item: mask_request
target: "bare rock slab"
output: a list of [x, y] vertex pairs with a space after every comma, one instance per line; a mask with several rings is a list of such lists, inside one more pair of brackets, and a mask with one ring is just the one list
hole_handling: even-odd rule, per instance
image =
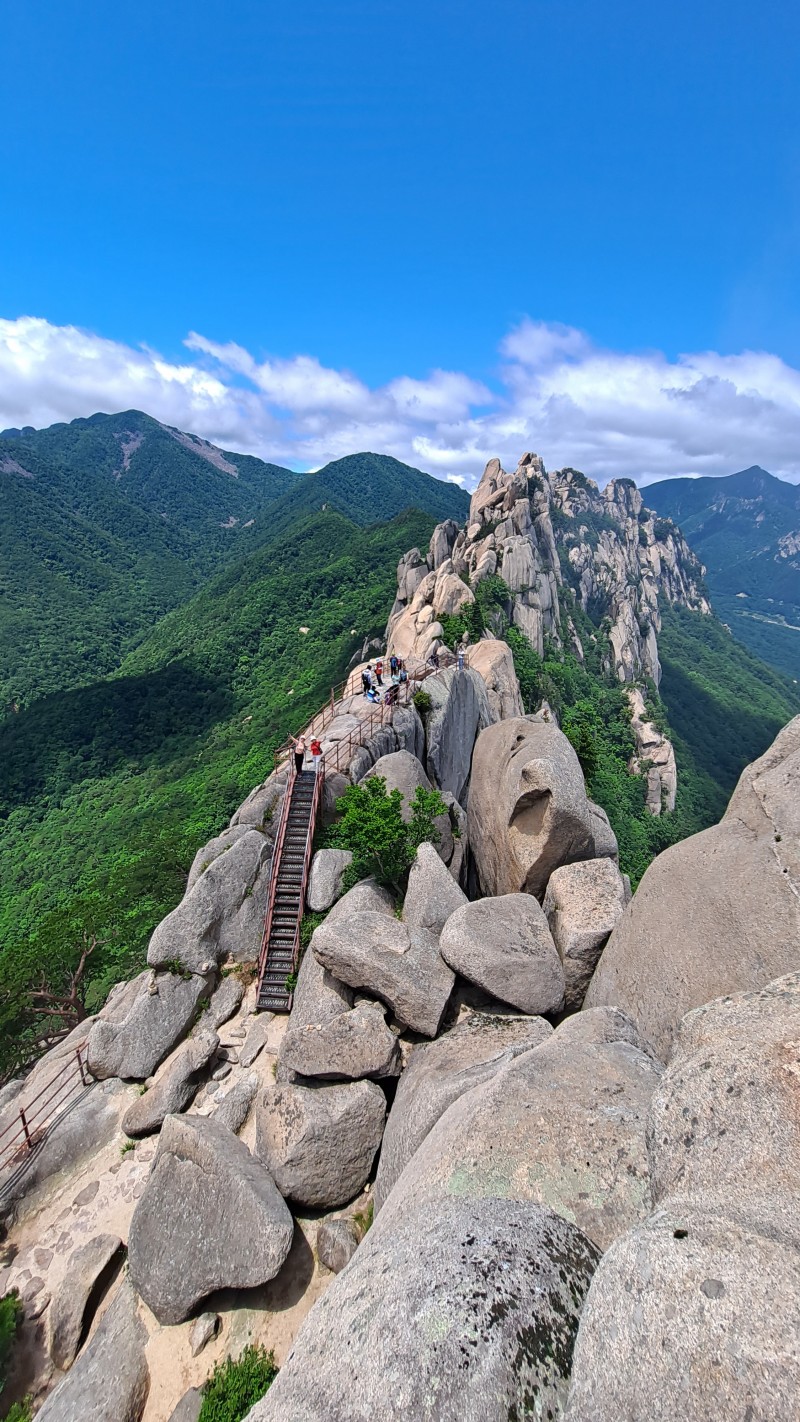
[[204, 1014], [202, 1026], [207, 1030], [215, 1030], [232, 1018], [239, 1008], [244, 996], [244, 985], [241, 980], [235, 973], [231, 972], [226, 975], [211, 997], [208, 1008]]
[[152, 973], [146, 970], [126, 986], [127, 994], [116, 997], [108, 1016], [105, 1008], [91, 1028], [88, 1041], [88, 1066], [93, 1075], [100, 1079], [119, 1077], [125, 1080], [146, 1080], [187, 1032], [199, 1003], [208, 990], [206, 980], [194, 974], [182, 976], [169, 972]]
[[618, 869], [610, 858], [597, 858], [559, 867], [550, 875], [544, 900], [543, 907], [553, 939], [563, 965], [565, 978], [565, 1008], [573, 1011], [582, 1005], [591, 978], [604, 946], [625, 908], [627, 900], [625, 883]]
[[251, 1422], [329, 1422], [334, 1417], [353, 1422], [501, 1422], [529, 1416], [560, 1417], [565, 1403], [580, 1309], [600, 1253], [576, 1227], [546, 1208], [505, 1200], [450, 1200], [422, 1211], [374, 1245], [369, 1234], [348, 1268], [334, 1281], [309, 1314], [276, 1381], [250, 1414]]
[[37, 1422], [118, 1422], [140, 1422], [149, 1392], [150, 1378], [145, 1353], [148, 1333], [138, 1315], [135, 1293], [127, 1279], [123, 1281], [105, 1313], [94, 1336], [66, 1377], [47, 1398], [37, 1414]]
[[237, 1080], [231, 1088], [215, 1097], [216, 1105], [213, 1113], [214, 1119], [235, 1134], [239, 1132], [248, 1116], [259, 1085], [257, 1072], [249, 1072]]
[[379, 1210], [411, 1158], [441, 1116], [459, 1097], [493, 1077], [518, 1055], [539, 1046], [552, 1035], [552, 1028], [543, 1018], [474, 1013], [433, 1042], [419, 1044], [412, 1051], [390, 1111], [384, 1135], [374, 1189], [375, 1212]]
[[254, 960], [258, 955], [268, 892], [272, 847], [270, 841], [257, 829], [249, 829], [231, 843], [227, 850], [216, 857], [188, 891], [181, 902], [155, 929], [148, 948], [148, 963], [156, 968], [177, 961], [189, 972], [205, 974], [229, 955], [237, 961]]
[[411, 869], [403, 907], [403, 921], [411, 931], [421, 930], [438, 937], [451, 914], [467, 903], [467, 898], [443, 863], [439, 855], [430, 843], [424, 842], [418, 847]]
[[576, 1346], [567, 1422], [618, 1422], [623, 1418], [646, 1418], [653, 1422], [740, 1422], [744, 1419], [795, 1422], [800, 1386], [800, 1253], [719, 1216], [668, 1202], [645, 1223], [615, 1243], [599, 1264], [585, 1305]]
[[246, 1288], [265, 1283], [278, 1273], [290, 1249], [293, 1235], [293, 1220], [268, 1171], [236, 1136], [212, 1118], [193, 1116], [169, 1116], [164, 1123], [150, 1176], [131, 1223], [129, 1239], [130, 1279], [161, 1324], [175, 1324], [186, 1318], [203, 1298], [218, 1288]]
[[332, 1272], [337, 1274], [341, 1272], [353, 1256], [359, 1244], [359, 1232], [353, 1220], [348, 1218], [339, 1218], [323, 1221], [317, 1232], [316, 1245], [318, 1260]]
[[169, 1422], [198, 1422], [202, 1408], [203, 1398], [202, 1392], [196, 1388], [191, 1388], [182, 1397], [170, 1415]]
[[279, 1054], [279, 1069], [307, 1077], [337, 1080], [352, 1080], [400, 1075], [400, 1044], [386, 1024], [383, 1007], [377, 1003], [361, 1002], [351, 1010], [341, 1013], [324, 1025], [310, 1024], [296, 1028], [291, 1025], [282, 1042]]
[[342, 882], [346, 871], [352, 863], [352, 854], [349, 850], [329, 849], [321, 849], [314, 854], [311, 865], [306, 899], [309, 910], [313, 912], [327, 911], [342, 894]]
[[257, 1100], [257, 1152], [283, 1196], [303, 1207], [333, 1210], [353, 1199], [366, 1184], [383, 1133], [387, 1105], [381, 1089], [369, 1080], [341, 1085], [319, 1086], [279, 1083], [266, 1087]]
[[454, 975], [439, 953], [436, 937], [424, 930], [409, 930], [407, 925], [382, 912], [366, 911], [330, 916], [314, 933], [311, 949], [318, 961], [337, 979], [353, 988], [366, 990], [387, 1003], [402, 1023], [425, 1036], [433, 1037], [437, 1032], [454, 983]]
[[446, 920], [440, 939], [440, 952], [451, 968], [495, 997], [530, 1014], [552, 1013], [560, 1010], [564, 1000], [564, 972], [543, 911], [537, 901], [528, 894], [511, 894], [464, 904]]
[[129, 1137], [140, 1137], [160, 1130], [166, 1115], [182, 1112], [191, 1102], [199, 1088], [201, 1076], [219, 1045], [219, 1039], [215, 1031], [204, 1031], [197, 1033], [179, 1047], [157, 1072], [153, 1085], [130, 1106], [122, 1121], [122, 1129]]
[[53, 1295], [48, 1318], [48, 1344], [50, 1355], [56, 1367], [62, 1371], [69, 1369], [77, 1356], [82, 1337], [91, 1320], [87, 1315], [89, 1303], [103, 1277], [123, 1249], [122, 1239], [112, 1234], [99, 1234], [77, 1249], [70, 1255], [65, 1276]]
[[514, 717], [483, 729], [475, 745], [468, 809], [469, 838], [483, 891], [491, 896], [522, 892], [542, 898], [551, 872], [561, 865], [594, 856], [593, 822], [580, 763], [570, 743], [554, 723]]

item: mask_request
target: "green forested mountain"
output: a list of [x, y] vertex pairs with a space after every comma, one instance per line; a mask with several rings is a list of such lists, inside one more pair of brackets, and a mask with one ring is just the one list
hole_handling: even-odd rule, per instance
[[161, 621], [112, 677], [41, 699], [0, 724], [0, 1035], [13, 1055], [31, 1021], [24, 993], [46, 962], [56, 976], [70, 961], [84, 928], [104, 941], [91, 960], [90, 1004], [101, 999], [109, 985], [142, 964], [152, 928], [181, 898], [187, 869], [198, 846], [224, 825], [233, 809], [271, 769], [273, 749], [321, 703], [367, 635], [382, 631], [394, 598], [397, 561], [410, 545], [426, 545], [434, 519], [415, 511], [367, 531], [331, 511], [320, 513], [218, 574], [193, 600]]
[[198, 438], [167, 427], [139, 411], [97, 416], [40, 430], [6, 431], [0, 438], [0, 715], [52, 691], [86, 685], [115, 670], [121, 658], [162, 615], [185, 602], [217, 569], [294, 526], [300, 518], [328, 507], [363, 525], [391, 518], [412, 505], [440, 518], [464, 512], [468, 497], [456, 486], [438, 481], [387, 456], [363, 454], [336, 461], [317, 474], [304, 476], [248, 456], [223, 451]]
[[792, 677], [800, 679], [800, 487], [781, 481], [756, 465], [726, 478], [670, 479], [647, 486], [643, 492], [646, 504], [679, 524], [689, 543], [706, 566], [708, 584], [717, 614], [729, 624], [735, 636], [760, 657]]

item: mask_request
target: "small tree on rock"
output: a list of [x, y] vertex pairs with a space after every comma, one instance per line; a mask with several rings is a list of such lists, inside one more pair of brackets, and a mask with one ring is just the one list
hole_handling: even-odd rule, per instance
[[335, 847], [349, 850], [354, 858], [346, 877], [347, 887], [370, 875], [399, 894], [405, 891], [411, 865], [419, 845], [427, 841], [437, 846], [441, 837], [434, 820], [448, 811], [439, 792], [418, 787], [410, 804], [410, 819], [405, 821], [402, 814], [403, 798], [398, 788], [387, 794], [385, 778], [374, 776], [357, 785], [349, 787], [336, 803], [341, 818], [329, 837]]

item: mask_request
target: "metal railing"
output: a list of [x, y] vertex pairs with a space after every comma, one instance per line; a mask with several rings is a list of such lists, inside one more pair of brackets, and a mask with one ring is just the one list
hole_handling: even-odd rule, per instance
[[26, 1104], [16, 1109], [9, 1123], [0, 1134], [0, 1171], [22, 1158], [40, 1144], [65, 1107], [70, 1104], [73, 1093], [81, 1091], [94, 1083], [87, 1064], [87, 1046], [84, 1041], [60, 1066], [57, 1072], [34, 1097], [26, 1100]]

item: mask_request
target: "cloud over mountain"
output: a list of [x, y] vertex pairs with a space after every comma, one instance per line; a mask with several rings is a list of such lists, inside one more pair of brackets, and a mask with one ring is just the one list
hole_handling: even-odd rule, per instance
[[236, 343], [217, 343], [193, 331], [186, 339], [187, 360], [173, 361], [146, 347], [135, 348], [71, 326], [57, 327], [39, 317], [0, 320], [0, 426], [45, 425], [93, 413], [135, 407], [217, 443], [298, 468], [313, 468], [355, 450], [375, 449], [471, 486], [492, 454], [513, 463], [523, 449], [537, 449], [552, 468], [569, 462], [601, 482], [617, 474], [645, 481], [677, 474], [723, 474], [756, 462], [793, 481], [800, 481], [800, 372], [770, 353], [746, 351], [732, 356], [709, 351], [669, 358], [657, 351], [628, 353], [599, 348], [585, 333], [568, 326], [525, 320], [504, 336], [494, 361], [491, 387], [463, 372], [434, 369], [423, 380], [400, 374], [382, 386], [372, 388], [354, 373], [325, 367], [312, 355], [260, 359]]

